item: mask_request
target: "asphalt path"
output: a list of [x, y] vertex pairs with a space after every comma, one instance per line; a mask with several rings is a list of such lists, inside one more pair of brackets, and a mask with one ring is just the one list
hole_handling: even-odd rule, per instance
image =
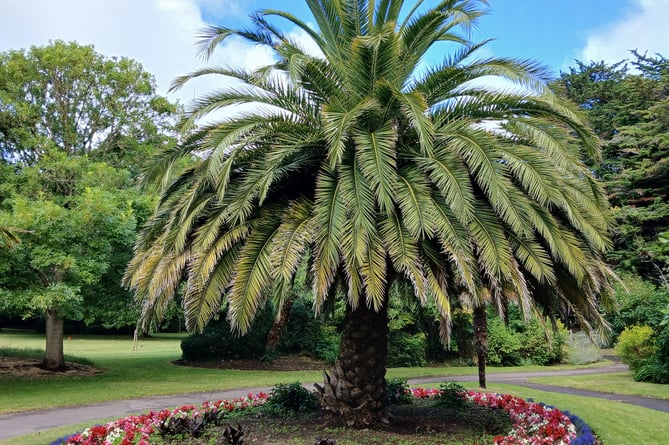
[[[116, 418], [190, 404], [200, 404], [208, 400], [230, 399], [262, 391], [267, 392], [272, 388], [245, 388], [241, 389], [193, 393], [170, 396], [158, 396], [105, 402], [96, 404], [12, 413], [0, 416], [0, 440], [35, 433], [53, 428], [84, 423], [112, 417]], [[503, 383], [527, 387], [543, 391], [606, 399], [635, 405], [655, 410], [669, 413], [669, 400], [635, 396], [627, 396], [548, 385], [530, 383], [528, 379], [540, 377], [567, 376], [621, 372], [628, 370], [624, 364], [614, 363], [603, 367], [573, 370], [488, 373], [487, 378], [488, 383]], [[409, 384], [413, 386], [429, 383], [436, 383], [448, 381], [465, 382], [478, 382], [478, 375], [416, 378], [409, 380]]]

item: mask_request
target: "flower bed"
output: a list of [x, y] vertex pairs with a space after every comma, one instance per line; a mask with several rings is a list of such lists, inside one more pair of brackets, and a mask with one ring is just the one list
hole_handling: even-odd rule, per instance
[[[588, 425], [581, 419], [574, 415], [544, 404], [522, 399], [514, 396], [472, 391], [464, 391], [465, 399], [480, 406], [501, 409], [508, 412], [515, 426], [507, 436], [498, 436], [494, 438], [494, 444], [499, 445], [595, 445], [597, 441]], [[411, 390], [414, 398], [437, 398], [442, 390], [417, 388]]]
[[221, 400], [213, 402], [206, 402], [200, 406], [186, 405], [172, 410], [166, 409], [158, 411], [151, 411], [147, 414], [122, 418], [103, 425], [99, 425], [88, 428], [80, 433], [57, 440], [50, 445], [149, 445], [151, 436], [167, 429], [188, 429], [193, 430], [204, 427], [208, 423], [215, 423], [220, 420], [228, 413], [262, 405], [267, 398], [268, 394], [262, 393], [256, 394], [250, 393], [246, 396], [230, 400]]
[[[231, 400], [221, 400], [214, 402], [206, 402], [200, 406], [187, 405], [171, 410], [152, 411], [144, 415], [127, 417], [101, 425], [88, 428], [80, 433], [55, 441], [50, 445], [149, 445], [151, 436], [163, 433], [170, 430], [181, 431], [185, 428], [195, 431], [208, 425], [220, 423], [227, 413], [262, 405], [269, 396], [263, 393], [255, 394], [249, 393], [247, 396]], [[470, 402], [485, 407], [501, 409], [509, 413], [514, 425], [508, 435], [494, 437], [494, 445], [593, 445], [597, 443], [589, 427], [578, 417], [550, 406], [507, 395], [464, 391], [465, 398]], [[414, 388], [411, 392], [414, 398], [436, 398], [441, 393], [439, 389]]]

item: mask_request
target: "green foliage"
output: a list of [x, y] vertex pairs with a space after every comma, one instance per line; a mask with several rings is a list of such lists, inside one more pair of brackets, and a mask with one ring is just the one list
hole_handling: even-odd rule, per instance
[[506, 327], [500, 318], [496, 317], [488, 317], [488, 343], [487, 364], [495, 366], [510, 366], [519, 365], [522, 361], [520, 350], [521, 348], [521, 337]]
[[42, 47], [32, 47], [28, 50], [13, 50], [0, 54], [0, 158], [24, 164], [35, 164], [44, 153], [55, 148], [69, 155], [88, 154], [93, 160], [106, 161], [117, 167], [133, 169], [135, 177], [157, 146], [170, 143], [165, 133], [176, 110], [175, 106], [155, 94], [155, 80], [138, 62], [125, 58], [107, 57], [95, 52], [93, 47], [63, 42], [58, 40]]
[[669, 383], [669, 328], [663, 325], [656, 333], [653, 339], [654, 350], [652, 356], [643, 360], [633, 369], [633, 379], [636, 381], [665, 384]]
[[541, 320], [535, 317], [525, 321], [516, 305], [509, 305], [507, 312], [508, 328], [498, 316], [489, 311], [488, 316], [488, 350], [487, 361], [489, 365], [504, 366], [512, 366], [522, 364], [529, 364], [546, 365], [562, 362], [565, 357], [564, 347], [568, 334], [561, 322], [552, 323], [548, 320]]
[[465, 407], [468, 403], [466, 397], [466, 389], [461, 385], [455, 382], [449, 382], [440, 384], [440, 391], [437, 400], [440, 405], [446, 408], [459, 410]]
[[593, 342], [589, 336], [583, 332], [577, 332], [570, 335], [569, 336], [566, 344], [568, 352], [566, 356], [567, 363], [577, 365], [583, 365], [600, 361], [603, 357], [599, 347], [595, 344]]
[[522, 333], [520, 341], [521, 345], [519, 351], [523, 361], [530, 364], [545, 365], [560, 363], [564, 358], [564, 347], [569, 334], [559, 320], [554, 327], [547, 319], [543, 322], [537, 318], [533, 318], [525, 325], [526, 329]]
[[657, 331], [663, 317], [662, 311], [669, 303], [669, 289], [658, 286], [647, 280], [631, 275], [623, 275], [623, 285], [616, 285], [614, 297], [617, 304], [617, 310], [606, 312], [606, 318], [612, 326], [612, 339], [613, 343], [625, 327], [631, 327], [637, 325], [646, 325]]
[[297, 353], [304, 352], [315, 354], [318, 348], [325, 340], [322, 338], [327, 334], [323, 331], [324, 321], [323, 317], [315, 317], [311, 303], [307, 297], [300, 297], [293, 300], [288, 321], [281, 334], [279, 346], [280, 351], [286, 353]]
[[615, 349], [616, 355], [619, 356], [624, 363], [628, 364], [633, 371], [641, 365], [643, 361], [651, 357], [655, 351], [655, 347], [653, 343], [653, 338], [654, 332], [652, 328], [648, 326], [635, 326], [625, 328], [619, 337]]
[[319, 339], [316, 346], [315, 353], [316, 356], [330, 365], [334, 365], [339, 354], [339, 349], [341, 341], [341, 335], [335, 326], [323, 324], [319, 329], [320, 333]]
[[617, 223], [614, 229], [614, 247], [607, 257], [619, 270], [637, 274], [656, 282], [661, 282], [669, 264], [660, 234], [669, 230], [669, 208], [666, 197], [669, 193], [669, 84], [669, 60], [660, 55], [650, 56], [633, 51], [629, 62], [624, 61], [611, 65], [600, 62], [587, 65], [580, 63], [568, 73], [562, 73], [560, 81], [568, 97], [577, 102], [586, 112], [603, 142], [603, 158], [601, 163], [595, 163], [592, 168], [603, 181], [610, 201], [614, 208], [613, 214]]
[[318, 399], [299, 382], [295, 382], [290, 384], [278, 384], [273, 387], [268, 398], [260, 411], [283, 416], [308, 416], [318, 412], [319, 408]]
[[391, 367], [421, 367], [426, 365], [426, 335], [423, 333], [412, 334], [401, 331], [391, 331], [389, 339], [389, 344], [387, 365]]
[[634, 381], [662, 384], [669, 384], [669, 363], [661, 361], [656, 357], [651, 357], [643, 361], [632, 371], [632, 377]]
[[406, 379], [402, 378], [393, 378], [389, 379], [386, 379], [385, 390], [385, 399], [387, 405], [405, 405], [412, 404], [414, 399]]
[[490, 434], [505, 434], [511, 430], [513, 423], [508, 413], [501, 409], [479, 406], [471, 402], [466, 399], [466, 389], [458, 383], [452, 382], [440, 384], [440, 391], [437, 401], [439, 405], [449, 410], [452, 417], [471, 425], [475, 425], [477, 430]]
[[182, 341], [181, 346], [183, 359], [190, 361], [216, 361], [229, 359], [250, 358], [260, 359], [265, 352], [267, 334], [272, 323], [273, 315], [271, 308], [267, 306], [255, 319], [252, 329], [242, 336], [232, 331], [230, 323], [226, 316], [222, 314], [219, 318], [209, 323], [201, 333], [192, 334]]

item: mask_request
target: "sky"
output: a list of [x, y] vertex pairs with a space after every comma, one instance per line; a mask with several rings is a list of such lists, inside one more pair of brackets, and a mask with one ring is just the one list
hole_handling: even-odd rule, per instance
[[[308, 23], [313, 23], [303, 0], [0, 0], [0, 52], [34, 46], [43, 46], [56, 39], [94, 45], [97, 51], [108, 56], [126, 56], [138, 61], [157, 78], [158, 92], [165, 95], [173, 78], [209, 64], [254, 67], [269, 63], [272, 54], [264, 48], [249, 46], [239, 41], [231, 41], [220, 48], [207, 63], [197, 56], [195, 44], [197, 32], [208, 24], [243, 28], [249, 24], [248, 15], [259, 9], [268, 8], [290, 11]], [[628, 57], [630, 49], [669, 56], [669, 38], [666, 29], [669, 12], [669, 0], [489, 0], [488, 14], [481, 18], [472, 36], [474, 40], [495, 39], [480, 51], [481, 57], [496, 56], [533, 59], [550, 68], [556, 76], [575, 65], [575, 60], [616, 62]], [[188, 85], [176, 93], [169, 93], [168, 98], [183, 103], [221, 85], [219, 79], [205, 79]], [[286, 24], [283, 29], [291, 34], [297, 31]], [[439, 51], [430, 53], [437, 62]], [[435, 0], [425, 0], [430, 5]]]

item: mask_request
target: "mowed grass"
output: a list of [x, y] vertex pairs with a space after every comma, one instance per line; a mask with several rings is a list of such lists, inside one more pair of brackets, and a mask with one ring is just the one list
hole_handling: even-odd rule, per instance
[[[133, 342], [131, 337], [73, 336], [72, 340], [65, 340], [65, 353], [72, 356], [85, 358], [104, 371], [98, 375], [82, 377], [61, 376], [39, 377], [0, 377], [0, 413], [5, 413], [50, 407], [77, 405], [112, 400], [134, 398], [153, 395], [164, 395], [235, 388], [271, 386], [279, 382], [294, 381], [299, 378], [319, 380], [320, 372], [297, 372], [243, 371], [189, 368], [174, 365], [172, 361], [181, 357], [180, 342], [183, 336], [175, 335], [160, 335], [153, 338], [139, 340], [137, 352], [132, 350]], [[44, 347], [44, 336], [28, 333], [7, 332], [3, 330], [0, 334], [0, 348], [37, 349]]]
[[594, 375], [568, 376], [554, 377], [545, 377], [528, 379], [530, 382], [534, 383], [567, 387], [609, 393], [657, 398], [669, 400], [669, 385], [664, 385], [633, 381], [630, 372], [613, 373]]

